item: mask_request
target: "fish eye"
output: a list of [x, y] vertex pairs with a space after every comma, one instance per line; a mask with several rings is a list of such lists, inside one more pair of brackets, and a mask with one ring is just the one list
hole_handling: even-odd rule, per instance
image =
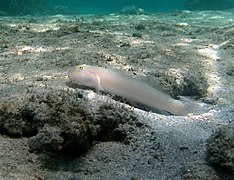
[[85, 67], [82, 65], [78, 65], [77, 68], [81, 70]]

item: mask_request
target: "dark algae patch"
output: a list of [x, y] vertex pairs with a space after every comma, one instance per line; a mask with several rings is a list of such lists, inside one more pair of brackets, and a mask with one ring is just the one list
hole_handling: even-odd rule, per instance
[[124, 127], [126, 123], [132, 123], [138, 120], [134, 113], [122, 107], [116, 107], [112, 105], [106, 104], [99, 107], [96, 112], [91, 112], [84, 99], [78, 97], [74, 94], [67, 92], [59, 91], [44, 91], [40, 93], [27, 95], [26, 96], [21, 104], [15, 98], [13, 103], [8, 102], [1, 105], [0, 133], [15, 137], [20, 137], [24, 136], [29, 138], [28, 144], [31, 152], [56, 152], [67, 154], [68, 156], [72, 155], [77, 156], [87, 151], [92, 145], [92, 141], [127, 141], [126, 137], [129, 126]]
[[208, 157], [210, 162], [214, 165], [218, 172], [220, 172], [221, 177], [223, 176], [224, 179], [233, 179], [230, 177], [234, 177], [234, 125], [229, 125], [231, 126], [224, 126], [220, 128], [208, 139], [207, 146], [207, 151]]

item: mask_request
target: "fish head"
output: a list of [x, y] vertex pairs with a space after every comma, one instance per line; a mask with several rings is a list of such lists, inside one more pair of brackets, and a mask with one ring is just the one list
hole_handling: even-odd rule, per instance
[[77, 65], [79, 66], [75, 66], [69, 69], [68, 68], [67, 74], [70, 80], [74, 83], [76, 83], [83, 86], [94, 88], [99, 90], [103, 90], [100, 87], [100, 79], [98, 75], [95, 71], [92, 70], [92, 67], [85, 65]]

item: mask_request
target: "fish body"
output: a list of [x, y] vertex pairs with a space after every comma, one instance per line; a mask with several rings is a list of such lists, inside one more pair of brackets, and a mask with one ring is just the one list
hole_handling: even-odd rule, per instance
[[150, 107], [165, 111], [175, 115], [185, 115], [193, 112], [187, 112], [192, 110], [193, 108], [190, 104], [186, 104], [178, 100], [174, 99], [168, 95], [156, 89], [141, 81], [114, 70], [94, 66], [86, 65], [81, 65], [70, 68], [67, 73], [70, 80], [75, 83], [98, 90], [107, 92], [111, 94], [117, 95], [128, 99], [134, 101], [144, 104]]

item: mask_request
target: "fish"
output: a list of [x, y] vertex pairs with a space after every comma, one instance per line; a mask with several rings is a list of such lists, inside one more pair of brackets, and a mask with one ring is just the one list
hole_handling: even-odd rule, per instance
[[179, 100], [173, 98], [167, 94], [161, 91], [156, 89], [144, 82], [113, 69], [108, 69], [101, 67], [94, 66], [83, 64], [84, 65], [79, 65], [69, 68], [67, 72], [68, 77], [71, 82], [77, 84], [90, 88], [92, 88], [98, 91], [103, 91], [115, 95], [120, 96], [135, 102], [143, 104], [149, 107], [168, 112], [173, 115], [185, 115], [196, 112], [197, 114], [199, 108], [197, 104], [193, 103], [183, 102]]

